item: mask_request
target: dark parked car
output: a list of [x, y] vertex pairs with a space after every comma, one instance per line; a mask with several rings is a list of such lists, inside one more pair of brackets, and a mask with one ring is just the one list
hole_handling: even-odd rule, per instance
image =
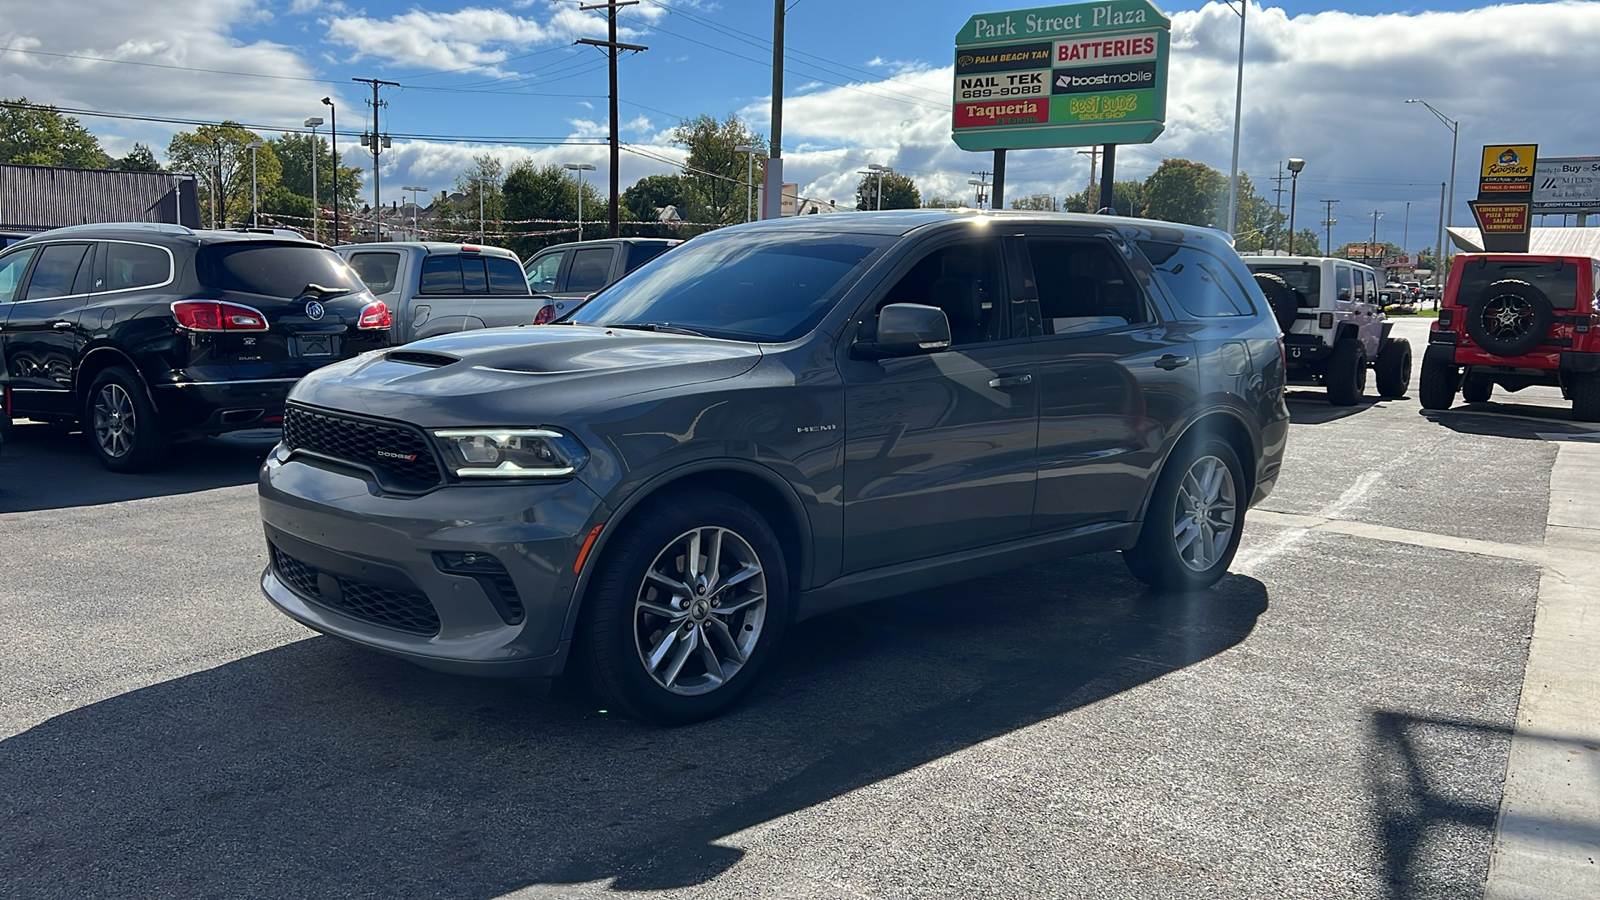
[[278, 426], [290, 384], [318, 366], [388, 345], [389, 314], [336, 255], [319, 244], [283, 234], [234, 231], [196, 231], [177, 225], [107, 224], [76, 226], [42, 233], [0, 251], [0, 356], [12, 415], [61, 424], [81, 423], [97, 456], [112, 471], [134, 471], [159, 464], [168, 442], [243, 429]]
[[549, 247], [530, 257], [523, 267], [530, 288], [543, 303], [533, 324], [545, 324], [571, 311], [588, 297], [683, 242], [678, 240], [657, 238], [617, 238], [568, 243]]
[[654, 722], [685, 722], [721, 712], [750, 686], [792, 622], [847, 605], [1081, 552], [1120, 550], [1134, 576], [1163, 589], [1204, 589], [1227, 571], [1248, 510], [1277, 480], [1287, 431], [1283, 351], [1276, 323], [1248, 270], [1217, 231], [1103, 216], [922, 210], [784, 219], [737, 226], [696, 238], [610, 288], [554, 326], [492, 329], [437, 337], [319, 370], [291, 391], [282, 440], [260, 472], [260, 504], [272, 559], [261, 580], [269, 600], [294, 619], [325, 633], [446, 671], [505, 676], [552, 676], [573, 660], [611, 707]]

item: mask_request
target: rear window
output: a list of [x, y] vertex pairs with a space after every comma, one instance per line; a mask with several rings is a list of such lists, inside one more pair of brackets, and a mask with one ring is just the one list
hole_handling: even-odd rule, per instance
[[519, 265], [513, 260], [501, 257], [487, 257], [475, 255], [450, 255], [434, 254], [425, 258], [421, 268], [420, 292], [434, 294], [529, 294], [528, 283]]
[[506, 294], [527, 295], [531, 293], [525, 276], [519, 264], [515, 260], [499, 257], [486, 257], [484, 261], [487, 269], [489, 292], [495, 294]]
[[658, 243], [638, 243], [630, 245], [628, 249], [627, 271], [631, 271], [671, 249], [676, 244]]
[[303, 296], [308, 286], [314, 284], [326, 288], [363, 289], [363, 284], [341, 258], [333, 251], [315, 247], [237, 242], [202, 246], [196, 255], [196, 273], [201, 284], [215, 290], [250, 293], [291, 299]]
[[1278, 276], [1284, 280], [1295, 294], [1298, 306], [1302, 308], [1317, 308], [1320, 304], [1320, 291], [1321, 271], [1318, 267], [1306, 265], [1288, 265], [1284, 266], [1251, 264], [1249, 267], [1253, 273], [1266, 273]]
[[1527, 282], [1542, 291], [1555, 309], [1574, 309], [1577, 305], [1577, 286], [1578, 266], [1569, 262], [1547, 261], [1538, 262], [1480, 258], [1465, 262], [1456, 300], [1461, 305], [1468, 305], [1481, 296], [1493, 282], [1509, 279]]
[[789, 341], [808, 333], [826, 315], [868, 261], [892, 243], [891, 238], [864, 235], [730, 232], [695, 238], [653, 264], [628, 275], [579, 309], [573, 320], [581, 324], [616, 326], [651, 323], [681, 327], [715, 337], [755, 341]]
[[374, 294], [387, 294], [395, 289], [400, 259], [400, 254], [392, 252], [362, 252], [351, 255], [349, 265]]
[[567, 280], [566, 291], [588, 293], [604, 288], [608, 280], [615, 248], [611, 247], [578, 249], [574, 254]]

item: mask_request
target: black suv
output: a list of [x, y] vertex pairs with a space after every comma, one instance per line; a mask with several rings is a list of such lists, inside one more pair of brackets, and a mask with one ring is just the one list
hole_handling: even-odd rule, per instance
[[921, 210], [793, 218], [736, 226], [696, 238], [616, 283], [559, 324], [483, 330], [436, 337], [313, 372], [291, 391], [281, 443], [264, 463], [258, 487], [271, 561], [261, 580], [268, 599], [288, 615], [317, 630], [446, 671], [505, 676], [554, 675], [573, 658], [611, 707], [652, 721], [681, 722], [717, 714], [749, 687], [791, 623], [835, 608], [1075, 553], [1120, 549], [1133, 575], [1163, 589], [1209, 587], [1228, 569], [1248, 510], [1277, 480], [1286, 438], [1285, 365], [1276, 322], [1248, 270], [1218, 231], [1104, 216]]
[[103, 224], [57, 229], [31, 237], [0, 252], [0, 352], [7, 415], [66, 424], [81, 423], [97, 456], [112, 471], [134, 471], [158, 464], [169, 441], [244, 429], [279, 426], [289, 386], [316, 367], [388, 345], [389, 312], [332, 251], [287, 233], [193, 230], [177, 225]]

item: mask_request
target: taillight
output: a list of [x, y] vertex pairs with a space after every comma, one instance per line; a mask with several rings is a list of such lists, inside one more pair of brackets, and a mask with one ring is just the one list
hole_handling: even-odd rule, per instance
[[538, 325], [547, 324], [553, 320], [554, 316], [554, 306], [547, 304], [542, 307], [536, 315], [533, 324]]
[[244, 305], [218, 301], [200, 300], [187, 300], [170, 304], [173, 314], [179, 326], [188, 330], [205, 332], [240, 331], [266, 331], [269, 327], [266, 317], [261, 311]]
[[1321, 329], [1328, 329], [1333, 327], [1334, 321], [1333, 313], [1327, 312], [1319, 314], [1318, 327]]
[[383, 301], [379, 300], [366, 305], [361, 311], [357, 325], [358, 329], [378, 330], [391, 328], [392, 318], [389, 308]]
[[1441, 308], [1438, 312], [1437, 320], [1440, 328], [1447, 329], [1452, 327], [1454, 310], [1449, 308]]

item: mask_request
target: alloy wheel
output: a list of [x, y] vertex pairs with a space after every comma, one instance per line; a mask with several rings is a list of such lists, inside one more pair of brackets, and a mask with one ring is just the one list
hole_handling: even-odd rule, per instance
[[677, 695], [692, 696], [712, 692], [739, 674], [761, 638], [768, 605], [765, 574], [759, 557], [746, 539], [729, 528], [706, 526], [689, 530], [668, 543], [648, 566], [634, 605], [633, 628], [638, 658], [655, 684]]
[[1494, 297], [1484, 304], [1481, 321], [1486, 333], [1496, 340], [1513, 341], [1527, 334], [1534, 320], [1533, 306], [1527, 299], [1515, 294], [1507, 293]]
[[1234, 531], [1238, 509], [1233, 475], [1227, 464], [1220, 458], [1208, 455], [1197, 459], [1185, 474], [1178, 488], [1173, 535], [1179, 558], [1191, 570], [1202, 572], [1212, 568], [1228, 549]]
[[93, 427], [95, 438], [103, 452], [114, 458], [121, 458], [132, 451], [137, 435], [137, 416], [133, 399], [122, 385], [112, 382], [103, 385], [96, 395], [93, 410]]

